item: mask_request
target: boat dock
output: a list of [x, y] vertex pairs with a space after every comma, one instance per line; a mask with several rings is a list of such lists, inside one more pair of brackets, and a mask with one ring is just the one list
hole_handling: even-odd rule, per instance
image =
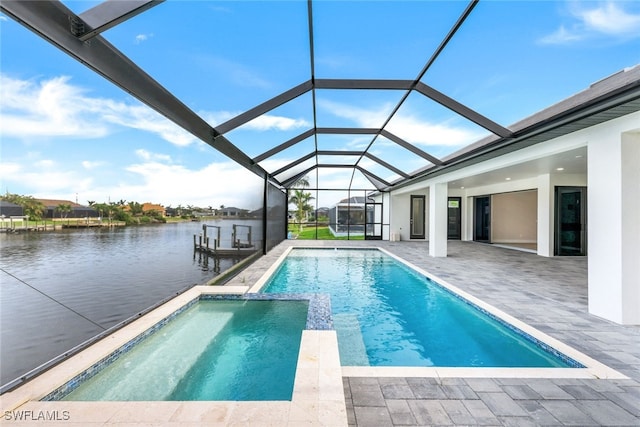
[[[221, 227], [207, 224], [202, 224], [203, 231], [198, 235], [193, 235], [194, 251], [204, 253], [208, 255], [216, 257], [249, 256], [257, 251], [252, 241], [252, 226], [244, 225], [233, 224], [232, 229], [231, 248], [226, 248], [220, 247], [221, 237]], [[208, 228], [216, 229], [213, 238], [211, 242], [211, 237], [207, 233]], [[241, 233], [242, 229], [245, 233]]]

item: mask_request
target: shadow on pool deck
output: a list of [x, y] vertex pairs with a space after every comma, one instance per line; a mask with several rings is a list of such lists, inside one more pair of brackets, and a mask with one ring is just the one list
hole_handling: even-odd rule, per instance
[[428, 257], [428, 242], [344, 241], [285, 241], [228, 284], [254, 283], [288, 246], [334, 247], [338, 246], [381, 247], [603, 363], [629, 377], [625, 380], [577, 379], [475, 378], [348, 378], [343, 378], [349, 426], [444, 425], [623, 425], [640, 426], [640, 328], [636, 326], [621, 326], [589, 314], [587, 308], [587, 257], [541, 257], [534, 254], [471, 242], [449, 241], [447, 258]]

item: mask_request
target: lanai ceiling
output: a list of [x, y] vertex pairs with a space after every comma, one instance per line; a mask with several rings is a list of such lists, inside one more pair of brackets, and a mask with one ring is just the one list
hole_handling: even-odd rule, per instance
[[[549, 41], [559, 28], [546, 25], [545, 15], [568, 13], [566, 2], [422, 1], [365, 2], [325, 1], [168, 1], [142, 0], [120, 1], [2, 1], [1, 10], [242, 166], [284, 187], [292, 187], [300, 177], [309, 176], [311, 188], [390, 190], [420, 176], [439, 171], [494, 148], [525, 142], [529, 137], [567, 123], [566, 116], [546, 115], [541, 122], [521, 123], [516, 122], [589, 87], [594, 82], [638, 62], [640, 49], [600, 42], [569, 51]], [[571, 113], [580, 119], [617, 106], [639, 98], [637, 80], [630, 98], [625, 85], [614, 94], [621, 101], [601, 97], [588, 99]], [[124, 40], [132, 34], [154, 33], [160, 50], [142, 50]], [[166, 63], [182, 63], [179, 80], [169, 79]], [[603, 53], [613, 50], [619, 50], [616, 61], [603, 61]], [[207, 94], [207, 105], [195, 96]], [[478, 148], [464, 149], [475, 142]]]

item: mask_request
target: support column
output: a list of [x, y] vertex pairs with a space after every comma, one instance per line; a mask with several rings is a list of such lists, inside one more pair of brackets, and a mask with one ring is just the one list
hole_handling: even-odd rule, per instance
[[588, 245], [589, 257], [588, 266], [589, 312], [593, 314], [618, 323], [634, 325], [640, 325], [640, 250], [640, 133], [603, 132], [593, 136], [588, 146]]
[[554, 202], [555, 192], [551, 174], [538, 175], [537, 200], [537, 255], [549, 257], [554, 255]]
[[447, 209], [448, 187], [447, 183], [436, 183], [430, 185], [429, 190], [429, 255], [433, 257], [447, 257]]

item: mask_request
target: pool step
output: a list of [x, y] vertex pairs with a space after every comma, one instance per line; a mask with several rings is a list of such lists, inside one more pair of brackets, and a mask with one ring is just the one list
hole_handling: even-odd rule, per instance
[[[169, 397], [176, 385], [201, 355], [215, 336], [220, 332], [233, 316], [232, 312], [220, 312], [213, 318], [210, 313], [205, 313], [197, 306], [182, 314], [146, 339], [79, 388], [67, 396], [67, 400], [111, 400], [115, 401], [142, 400], [163, 400]], [[168, 341], [171, 345], [167, 346]]]
[[334, 327], [337, 333], [341, 364], [344, 366], [369, 366], [369, 361], [363, 339], [359, 322], [357, 315], [348, 313], [333, 314], [333, 321]]

